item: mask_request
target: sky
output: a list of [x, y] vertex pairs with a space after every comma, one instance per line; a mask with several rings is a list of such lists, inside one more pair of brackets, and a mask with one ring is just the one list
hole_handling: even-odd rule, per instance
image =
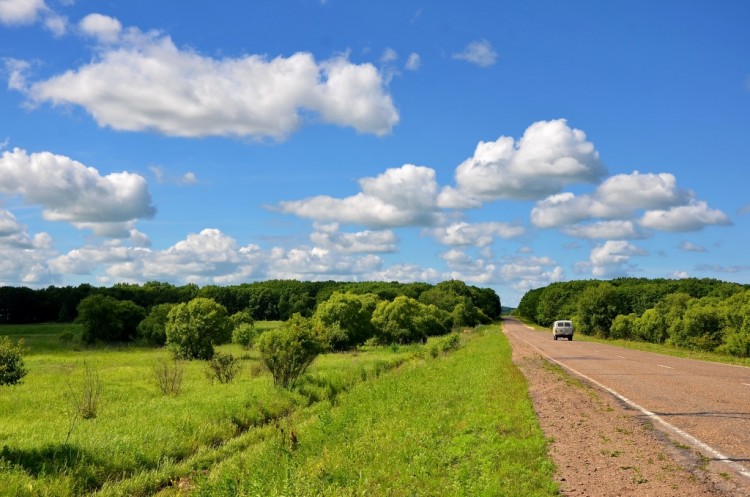
[[165, 282], [228, 285], [271, 279], [428, 282], [456, 279], [497, 290], [503, 305], [515, 306], [526, 291], [560, 281], [624, 277], [667, 278], [699, 277], [750, 284], [750, 61], [750, 1], [730, 0], [600, 2], [591, 0], [465, 1], [270, 0], [206, 2], [167, 0], [0, 0], [0, 151], [0, 285], [29, 286]]

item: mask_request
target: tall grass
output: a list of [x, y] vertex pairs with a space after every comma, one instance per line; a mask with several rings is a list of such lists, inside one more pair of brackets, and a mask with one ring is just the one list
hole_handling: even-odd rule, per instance
[[194, 490], [198, 496], [341, 496], [364, 495], [393, 496], [536, 496], [557, 495], [557, 489], [552, 480], [553, 466], [547, 456], [546, 441], [537, 423], [524, 378], [511, 361], [509, 344], [499, 332], [485, 328], [455, 353], [419, 363], [413, 362], [374, 381], [359, 384], [340, 398], [337, 405], [322, 403], [309, 410], [297, 412], [276, 429], [276, 433], [254, 447], [222, 462], [206, 476], [198, 476]]

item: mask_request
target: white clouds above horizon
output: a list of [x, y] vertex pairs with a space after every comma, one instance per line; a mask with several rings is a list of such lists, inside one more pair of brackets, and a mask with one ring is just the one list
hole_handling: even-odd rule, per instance
[[100, 236], [129, 237], [135, 220], [152, 217], [155, 211], [145, 179], [139, 175], [126, 172], [113, 173], [103, 176], [95, 169], [67, 157], [46, 152], [28, 154], [25, 150], [14, 147], [13, 151], [4, 151], [0, 157], [0, 194], [22, 197], [25, 204], [42, 206], [44, 219], [55, 221], [66, 221], [82, 229], [91, 229]]
[[628, 270], [631, 269], [630, 262], [631, 257], [636, 256], [647, 256], [648, 252], [626, 241], [621, 240], [607, 241], [592, 248], [589, 260], [575, 265], [577, 271], [586, 272], [590, 271], [593, 276], [599, 278], [609, 278], [626, 275]]
[[18, 26], [32, 24], [40, 20], [45, 28], [57, 37], [64, 35], [67, 31], [67, 18], [56, 13], [48, 7], [44, 0], [0, 0], [0, 24], [4, 24], [10, 26]]
[[22, 90], [32, 104], [80, 105], [101, 125], [124, 131], [155, 131], [164, 135], [187, 137], [224, 136], [283, 139], [304, 123], [303, 115], [313, 114], [324, 123], [352, 127], [359, 132], [381, 136], [389, 133], [400, 119], [380, 72], [371, 64], [354, 64], [343, 55], [317, 63], [311, 53], [299, 52], [287, 57], [278, 56], [270, 60], [263, 56], [251, 55], [235, 58], [214, 59], [190, 50], [178, 48], [169, 37], [155, 32], [144, 33], [134, 28], [123, 29], [117, 19], [92, 13], [79, 24], [81, 31], [99, 41], [98, 54], [92, 62], [48, 79], [29, 83], [20, 69], [12, 72], [13, 88]]

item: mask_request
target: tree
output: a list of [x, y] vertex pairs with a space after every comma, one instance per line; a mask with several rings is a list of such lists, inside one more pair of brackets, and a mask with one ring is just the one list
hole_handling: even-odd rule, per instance
[[292, 387], [298, 379], [321, 352], [321, 344], [313, 332], [311, 320], [303, 317], [299, 314], [294, 314], [283, 326], [277, 329], [264, 332], [258, 339], [257, 345], [264, 363], [273, 376], [274, 384], [286, 388]]
[[22, 356], [26, 351], [22, 338], [15, 344], [5, 335], [0, 338], [0, 386], [5, 385], [13, 385], [19, 383], [23, 377], [27, 374], [23, 361]]
[[199, 297], [187, 303], [178, 304], [170, 310], [167, 316], [166, 331], [166, 342], [176, 358], [185, 359], [211, 359], [214, 354], [214, 345], [228, 342], [231, 338], [231, 323], [227, 316], [226, 308], [210, 299]]
[[328, 300], [319, 304], [313, 316], [313, 326], [322, 341], [332, 350], [345, 350], [353, 346], [363, 343], [374, 334], [371, 318], [378, 301], [377, 296], [373, 294], [357, 295], [350, 293], [334, 292]]
[[155, 345], [162, 346], [166, 344], [166, 326], [168, 313], [177, 304], [166, 303], [158, 304], [152, 307], [148, 315], [139, 323], [138, 328], [139, 336], [148, 342]]
[[145, 315], [145, 309], [130, 301], [119, 301], [111, 297], [99, 294], [95, 294], [87, 297], [80, 302], [77, 309], [78, 313], [76, 320], [83, 328], [82, 340], [87, 343], [93, 343], [98, 341], [107, 342], [124, 342], [132, 340], [137, 334], [138, 325]]
[[[428, 335], [437, 334], [433, 331], [433, 327], [440, 327], [440, 321], [437, 312], [437, 307], [424, 305], [414, 299], [404, 296], [400, 296], [391, 302], [383, 301], [378, 304], [373, 314], [372, 323], [375, 327], [375, 336], [378, 343], [383, 344], [397, 343], [402, 344], [418, 342], [425, 342]], [[447, 331], [442, 327], [437, 330]]]
[[586, 288], [579, 297], [576, 325], [580, 332], [587, 335], [595, 335], [607, 338], [609, 334], [610, 328], [616, 316], [621, 313], [621, 306], [619, 300], [619, 296], [615, 288], [609, 283], [603, 282]]

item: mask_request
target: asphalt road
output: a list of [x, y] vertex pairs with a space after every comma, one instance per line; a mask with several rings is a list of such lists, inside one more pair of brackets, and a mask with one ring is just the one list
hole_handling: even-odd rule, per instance
[[673, 357], [647, 352], [636, 351], [598, 343], [563, 339], [553, 340], [551, 332], [534, 331], [515, 319], [505, 319], [504, 329], [510, 340], [524, 340], [550, 359], [571, 371], [606, 389], [634, 408], [639, 409], [657, 425], [670, 431], [685, 443], [695, 446], [707, 457], [725, 463], [729, 469], [750, 479], [750, 368]]

